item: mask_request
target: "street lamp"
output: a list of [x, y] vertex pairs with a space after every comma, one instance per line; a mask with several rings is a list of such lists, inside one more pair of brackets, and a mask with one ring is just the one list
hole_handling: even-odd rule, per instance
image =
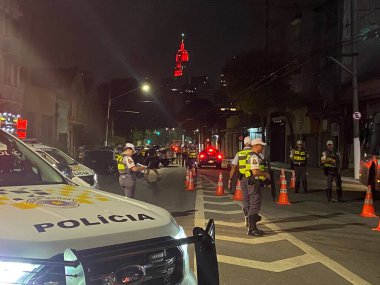
[[108, 103], [107, 114], [106, 129], [105, 142], [105, 146], [108, 146], [108, 139], [109, 127], [110, 111], [111, 103], [112, 101], [131, 93], [135, 91], [140, 89], [144, 92], [149, 92], [150, 88], [150, 85], [146, 83], [138, 87], [123, 93], [122, 93], [115, 97], [111, 98], [111, 83], [108, 91]]

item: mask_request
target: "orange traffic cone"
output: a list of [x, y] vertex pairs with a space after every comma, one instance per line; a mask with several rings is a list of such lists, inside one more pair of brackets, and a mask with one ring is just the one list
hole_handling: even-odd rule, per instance
[[363, 217], [376, 217], [376, 216], [373, 204], [372, 189], [371, 185], [368, 185], [368, 189], [367, 190], [365, 199], [361, 215]]
[[193, 191], [195, 190], [194, 186], [194, 182], [191, 170], [189, 173], [189, 181], [188, 186], [186, 190], [189, 191]]
[[[281, 185], [280, 190], [279, 198], [277, 204], [282, 205], [290, 205], [291, 203], [289, 201], [287, 191], [287, 183], [285, 178], [283, 178], [282, 181]], [[284, 171], [282, 168], [282, 174], [280, 175], [283, 175]]]
[[240, 180], [237, 181], [235, 192], [234, 195], [234, 200], [237, 201], [242, 201], [243, 199], [242, 191], [241, 188], [240, 184]]
[[221, 171], [218, 178], [218, 180], [217, 187], [215, 195], [218, 196], [223, 196], [225, 195], [224, 191], [223, 182], [223, 177]]
[[371, 230], [378, 231], [380, 232], [380, 219], [379, 217], [379, 222], [377, 228], [374, 228]]
[[296, 178], [295, 176], [295, 172], [293, 169], [292, 174], [292, 176], [290, 182], [289, 189], [295, 189], [295, 182]]
[[185, 189], [187, 189], [189, 182], [189, 169], [187, 169], [186, 174], [185, 183], [184, 187], [185, 185]]

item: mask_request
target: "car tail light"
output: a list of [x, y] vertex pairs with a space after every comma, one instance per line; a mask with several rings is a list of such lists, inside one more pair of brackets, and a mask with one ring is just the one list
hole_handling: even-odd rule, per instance
[[215, 150], [211, 148], [207, 150], [209, 151], [207, 152], [213, 152]]
[[222, 159], [223, 156], [220, 154], [216, 157], [219, 159]]
[[206, 156], [204, 154], [200, 154], [200, 158], [204, 158]]

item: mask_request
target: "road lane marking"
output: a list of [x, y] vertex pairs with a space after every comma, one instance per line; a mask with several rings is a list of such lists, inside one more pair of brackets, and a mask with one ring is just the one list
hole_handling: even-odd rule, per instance
[[221, 210], [218, 210], [204, 209], [205, 212], [221, 214], [231, 215], [238, 214], [242, 214], [242, 210], [228, 210], [230, 211], [224, 210], [225, 211]]
[[245, 228], [246, 226], [245, 227], [245, 222], [229, 222], [217, 220], [215, 220], [215, 224], [218, 225], [226, 226], [230, 227], [234, 227]]
[[[227, 195], [223, 196], [219, 196], [211, 195], [203, 194], [203, 197], [210, 198], [229, 198]], [[197, 193], [201, 192], [202, 191], [198, 191]]]
[[216, 239], [219, 240], [223, 241], [236, 242], [248, 244], [260, 244], [278, 241], [284, 240], [286, 238], [277, 235], [265, 236], [258, 238], [245, 238], [226, 236], [220, 235], [216, 235]]
[[354, 273], [350, 271], [335, 261], [326, 256], [304, 242], [296, 238], [291, 234], [288, 233], [275, 224], [269, 223], [265, 225], [273, 231], [282, 231], [281, 236], [285, 237], [289, 241], [302, 250], [313, 257], [325, 266], [333, 271], [345, 279], [353, 284], [364, 285], [371, 285], [371, 284]]
[[284, 259], [271, 262], [265, 262], [229, 256], [221, 255], [217, 255], [218, 262], [234, 265], [246, 267], [254, 269], [258, 269], [273, 272], [282, 272], [303, 266], [310, 265], [319, 262], [315, 258], [307, 254], [298, 256]]
[[[314, 260], [322, 264], [349, 282], [355, 285], [371, 285], [371, 284], [359, 276], [352, 272], [347, 269], [338, 263], [307, 244], [273, 223], [269, 222], [269, 220], [262, 216], [265, 226], [272, 230], [274, 232], [280, 237], [287, 240], [302, 250]], [[248, 265], [247, 267], [251, 267], [250, 264], [260, 265], [260, 262], [252, 260], [238, 258], [220, 255], [218, 255], [218, 262], [222, 262], [236, 265], [240, 264], [241, 266]], [[197, 211], [196, 214], [203, 215], [203, 224], [201, 227], [205, 226], [203, 197], [207, 195], [203, 195], [202, 191], [197, 191], [197, 200], [200, 204], [195, 203], [201, 208], [196, 208]], [[205, 176], [202, 177], [207, 180], [212, 181], [212, 180]], [[211, 196], [215, 198], [220, 197], [224, 198], [226, 196]], [[198, 201], [198, 194], [202, 200]], [[236, 201], [237, 204], [242, 205], [242, 203]], [[198, 222], [202, 220], [198, 219], [195, 221]]]
[[220, 205], [236, 205], [236, 203], [232, 201], [222, 202], [205, 201], [204, 201], [204, 204]]

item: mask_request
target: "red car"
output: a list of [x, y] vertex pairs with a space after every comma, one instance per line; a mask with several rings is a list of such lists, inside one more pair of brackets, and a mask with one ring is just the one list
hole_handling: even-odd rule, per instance
[[208, 148], [204, 150], [199, 153], [199, 163], [198, 165], [200, 168], [207, 165], [215, 165], [217, 169], [218, 168], [221, 168], [222, 160], [223, 160], [223, 156], [218, 149], [212, 147], [208, 147]]

